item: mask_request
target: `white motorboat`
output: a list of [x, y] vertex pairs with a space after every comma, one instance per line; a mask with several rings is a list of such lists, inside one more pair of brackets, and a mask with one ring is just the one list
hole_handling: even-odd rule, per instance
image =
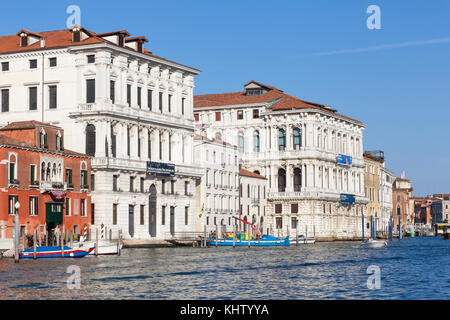
[[[305, 236], [301, 235], [299, 236], [298, 237], [298, 244], [315, 244], [316, 240], [314, 237], [310, 237], [306, 238]], [[291, 244], [296, 244], [297, 242], [295, 238], [295, 237], [289, 241], [291, 241]]]
[[[118, 243], [104, 240], [99, 240], [98, 247], [98, 253], [97, 255], [117, 255], [122, 248], [123, 247], [123, 243], [120, 244], [120, 249]], [[94, 242], [90, 241], [91, 242], [82, 242], [78, 244], [80, 248], [94, 248], [94, 250], [89, 254], [92, 255], [96, 255], [96, 251], [95, 249], [96, 245], [95, 240]]]
[[382, 240], [377, 240], [369, 239], [367, 242], [363, 243], [363, 246], [370, 248], [384, 248], [388, 245], [386, 241]]

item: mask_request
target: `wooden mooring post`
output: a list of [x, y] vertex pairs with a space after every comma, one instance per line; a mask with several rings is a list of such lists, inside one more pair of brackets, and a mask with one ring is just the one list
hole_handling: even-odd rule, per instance
[[37, 247], [36, 239], [37, 241], [36, 236], [36, 232], [37, 234], [36, 230], [34, 230], [33, 235], [33, 259], [36, 259], [37, 257], [37, 250], [36, 245]]
[[207, 248], [207, 237], [206, 239], [207, 235], [207, 230], [205, 225], [204, 227], [204, 248]]
[[15, 220], [14, 237], [14, 246], [15, 256], [14, 254], [15, 263], [19, 263], [19, 249], [20, 245], [19, 230], [19, 217], [17, 213], [15, 216]]
[[216, 247], [218, 247], [218, 235], [219, 237], [218, 230], [218, 226], [216, 223]]
[[61, 252], [62, 258], [64, 258], [64, 232], [61, 232], [61, 237], [60, 235], [61, 240], [60, 238]]
[[233, 227], [233, 248], [235, 248], [236, 234], [236, 225], [234, 222]]

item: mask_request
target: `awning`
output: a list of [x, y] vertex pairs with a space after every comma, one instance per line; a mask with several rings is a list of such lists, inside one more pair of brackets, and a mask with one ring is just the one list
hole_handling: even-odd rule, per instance
[[63, 202], [67, 194], [65, 191], [60, 191], [52, 190], [54, 191], [49, 191], [49, 193], [53, 201], [58, 202]]

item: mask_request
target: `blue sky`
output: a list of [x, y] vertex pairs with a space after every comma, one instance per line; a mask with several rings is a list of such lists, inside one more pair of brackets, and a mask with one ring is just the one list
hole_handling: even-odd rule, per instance
[[[156, 54], [199, 69], [204, 72], [196, 80], [196, 94], [239, 91], [246, 82], [254, 80], [278, 87], [288, 93], [303, 99], [333, 106], [343, 113], [366, 123], [365, 150], [385, 150], [388, 166], [398, 177], [403, 170], [412, 181], [417, 194], [450, 193], [450, 129], [450, 83], [449, 79], [450, 55], [450, 2], [445, 0], [411, 1], [345, 1], [326, 0], [256, 1], [176, 0], [154, 1], [68, 1], [53, 1], [27, 1], [2, 3], [0, 14], [0, 35], [14, 34], [23, 27], [36, 32], [66, 28], [66, 7], [74, 4], [81, 8], [82, 26], [97, 32], [125, 29], [134, 36], [144, 35], [151, 41], [146, 47]], [[369, 16], [366, 12], [369, 5], [378, 5], [381, 9], [381, 30], [369, 30], [365, 24]], [[341, 54], [316, 55], [341, 50], [348, 50]], [[377, 49], [353, 53], [352, 49], [373, 48]], [[436, 43], [426, 42], [440, 38]]]

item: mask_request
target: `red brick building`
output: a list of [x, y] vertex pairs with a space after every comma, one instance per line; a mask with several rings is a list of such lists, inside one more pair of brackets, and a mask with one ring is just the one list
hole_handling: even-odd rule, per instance
[[411, 181], [403, 178], [397, 178], [394, 182], [392, 191], [393, 195], [393, 214], [394, 230], [398, 230], [399, 217], [401, 217], [401, 222], [403, 227], [402, 230], [405, 230], [406, 225], [414, 225], [415, 221], [414, 214], [414, 201], [413, 190], [412, 186]]
[[[89, 156], [64, 149], [64, 130], [58, 127], [36, 121], [14, 122], [0, 130], [0, 238], [12, 238], [12, 233], [15, 215], [18, 210], [21, 234], [31, 234], [40, 227], [41, 232], [46, 228], [50, 232], [56, 227], [64, 225], [65, 230], [72, 231], [76, 234], [82, 234], [85, 226], [90, 227], [91, 221], [90, 174], [91, 159]], [[17, 202], [21, 203], [19, 209], [14, 208]]]

